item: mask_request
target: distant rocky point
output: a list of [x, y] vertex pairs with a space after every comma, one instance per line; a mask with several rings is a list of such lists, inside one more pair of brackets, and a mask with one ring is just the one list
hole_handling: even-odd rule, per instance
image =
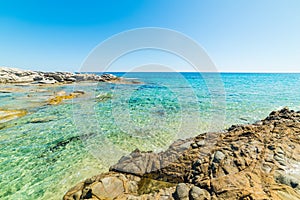
[[107, 82], [112, 81], [116, 81], [120, 79], [116, 76], [111, 74], [105, 74], [99, 75], [87, 73], [81, 74], [77, 73], [63, 72], [46, 72], [26, 70], [21, 69], [4, 67], [0, 67], [0, 83], [25, 83], [44, 84], [67, 83], [86, 81]]
[[235, 125], [222, 132], [201, 134], [193, 138], [175, 141], [165, 152], [158, 153], [134, 151], [129, 155], [121, 158], [118, 163], [111, 167], [109, 172], [92, 177], [78, 184], [67, 192], [63, 198], [65, 200], [98, 199], [163, 200], [175, 199], [180, 200], [202, 200], [233, 199], [244, 200], [273, 199], [295, 200], [300, 199], [300, 113], [284, 108], [278, 111], [274, 111], [266, 118], [253, 124]]

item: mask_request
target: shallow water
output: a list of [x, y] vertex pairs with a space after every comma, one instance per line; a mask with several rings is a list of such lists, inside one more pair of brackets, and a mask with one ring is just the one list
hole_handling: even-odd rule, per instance
[[[61, 199], [65, 192], [81, 180], [104, 171], [122, 156], [137, 148], [144, 150], [160, 151], [167, 148], [175, 139], [190, 137], [206, 131], [219, 130], [228, 127], [233, 124], [252, 123], [265, 117], [273, 110], [288, 106], [292, 109], [300, 110], [300, 90], [298, 86], [300, 82], [300, 74], [220, 74], [175, 73], [116, 73], [116, 75], [139, 79], [144, 84], [124, 84], [118, 85], [109, 83], [68, 85], [57, 87], [48, 87], [38, 88], [31, 86], [22, 86], [20, 91], [11, 93], [0, 93], [0, 107], [12, 109], [28, 109], [29, 114], [21, 118], [8, 122], [5, 128], [0, 129], [0, 199]], [[76, 90], [84, 90], [87, 94], [80, 98], [66, 101], [62, 104], [57, 106], [49, 106], [44, 103], [54, 93], [62, 90], [69, 92]]]

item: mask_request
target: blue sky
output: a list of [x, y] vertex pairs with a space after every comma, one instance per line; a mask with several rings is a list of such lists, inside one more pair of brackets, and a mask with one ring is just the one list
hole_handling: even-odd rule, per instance
[[[159, 27], [171, 29], [181, 32], [192, 38], [202, 46], [216, 64], [219, 71], [284, 72], [300, 72], [300, 1], [296, 0], [196, 0], [119, 0], [103, 0], [69, 1], [43, 0], [39, 1], [29, 0], [0, 0], [0, 66], [7, 66], [30, 69], [43, 70], [77, 71], [88, 54], [96, 45], [113, 35], [129, 29], [145, 27]], [[123, 71], [129, 70], [131, 66], [124, 65], [117, 70]], [[184, 66], [178, 70], [187, 71]]]

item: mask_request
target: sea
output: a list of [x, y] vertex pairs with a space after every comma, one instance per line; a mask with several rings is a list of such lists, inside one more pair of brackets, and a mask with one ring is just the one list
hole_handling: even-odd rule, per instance
[[[29, 112], [26, 116], [6, 122], [0, 126], [0, 199], [48, 199], [61, 199], [68, 189], [83, 180], [94, 175], [108, 171], [110, 166], [115, 163], [123, 156], [134, 150], [161, 152], [176, 140], [191, 137], [207, 132], [222, 131], [234, 124], [244, 124], [253, 123], [266, 117], [271, 111], [280, 109], [287, 106], [291, 109], [300, 110], [300, 74], [294, 73], [216, 73], [136, 72], [127, 73], [123, 72], [112, 73], [128, 81], [121, 84], [100, 82], [96, 83], [80, 83], [72, 85], [46, 86], [41, 87], [24, 85], [9, 86], [16, 88], [15, 92], [7, 93], [0, 93], [0, 109], [25, 109]], [[86, 93], [78, 98], [67, 100], [58, 105], [48, 105], [44, 103], [55, 93], [60, 91], [71, 92], [75, 90], [81, 90]], [[1, 85], [0, 89], [8, 86]]]

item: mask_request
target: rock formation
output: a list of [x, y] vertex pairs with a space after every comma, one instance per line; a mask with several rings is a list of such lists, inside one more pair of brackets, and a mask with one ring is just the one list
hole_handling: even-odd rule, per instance
[[68, 191], [62, 199], [67, 200], [92, 199], [178, 199], [182, 200], [227, 199], [300, 199], [300, 113], [285, 108], [278, 111], [274, 111], [265, 119], [254, 124], [234, 125], [225, 131], [217, 133], [207, 133], [185, 140], [176, 141], [164, 152], [159, 153], [134, 151], [130, 155], [122, 157], [117, 164], [111, 167], [109, 172], [88, 179], [80, 183]]
[[25, 70], [14, 68], [0, 67], [0, 83], [27, 83], [44, 84], [67, 83], [77, 82], [84, 81], [91, 81], [104, 82], [115, 81], [119, 79], [119, 78], [114, 75], [110, 74], [97, 75], [93, 74], [79, 74], [67, 72], [43, 72], [37, 71]]

